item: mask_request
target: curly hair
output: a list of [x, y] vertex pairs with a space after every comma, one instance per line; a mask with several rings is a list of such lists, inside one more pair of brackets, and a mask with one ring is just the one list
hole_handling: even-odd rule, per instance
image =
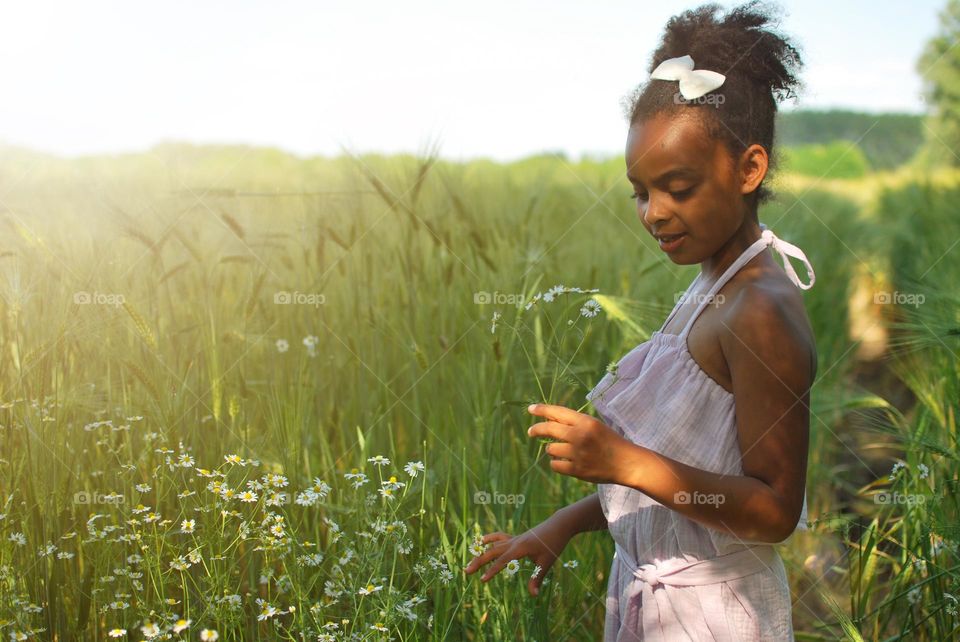
[[[686, 113], [696, 109], [711, 138], [722, 140], [735, 160], [751, 144], [761, 144], [767, 151], [769, 159], [768, 175], [778, 163], [774, 148], [774, 125], [778, 101], [797, 97], [796, 89], [803, 88], [798, 76], [803, 64], [798, 46], [769, 26], [781, 8], [754, 0], [734, 8], [718, 19], [717, 13], [723, 9], [716, 3], [705, 4], [672, 17], [667, 23], [660, 44], [651, 57], [648, 74], [666, 59], [688, 55], [695, 61], [695, 69], [708, 69], [724, 74], [726, 78], [722, 86], [697, 100], [689, 101], [678, 98], [678, 83], [650, 80], [641, 84], [622, 103], [630, 126], [661, 113]], [[753, 208], [771, 198], [772, 194], [762, 183], [751, 195]]]

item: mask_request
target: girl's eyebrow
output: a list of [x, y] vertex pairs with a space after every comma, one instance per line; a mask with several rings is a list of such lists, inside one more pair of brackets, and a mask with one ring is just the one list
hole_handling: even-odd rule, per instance
[[[694, 169], [687, 167], [678, 167], [666, 171], [654, 179], [654, 184], [661, 184], [676, 176], [691, 176], [696, 175], [696, 171]], [[630, 182], [638, 184], [642, 184], [642, 182], [631, 176], [628, 172], [627, 177]]]

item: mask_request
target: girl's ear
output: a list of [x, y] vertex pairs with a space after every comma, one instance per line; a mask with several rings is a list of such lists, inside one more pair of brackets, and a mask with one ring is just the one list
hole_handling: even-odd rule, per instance
[[739, 176], [741, 183], [741, 194], [747, 194], [754, 192], [758, 187], [766, 175], [768, 168], [769, 158], [766, 149], [761, 145], [755, 143], [751, 145], [741, 154], [739, 170]]

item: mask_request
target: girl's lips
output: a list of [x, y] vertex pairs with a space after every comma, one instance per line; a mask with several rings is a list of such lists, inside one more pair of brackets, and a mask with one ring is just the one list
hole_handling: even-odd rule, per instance
[[671, 236], [669, 241], [665, 241], [663, 237], [658, 237], [658, 242], [661, 249], [666, 252], [671, 252], [676, 250], [681, 245], [687, 235], [683, 232], [682, 234]]

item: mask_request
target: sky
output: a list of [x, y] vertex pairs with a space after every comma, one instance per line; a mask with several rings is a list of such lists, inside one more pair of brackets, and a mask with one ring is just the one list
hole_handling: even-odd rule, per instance
[[[5, 2], [0, 11], [0, 52], [3, 98], [0, 102], [0, 142], [68, 157], [142, 151], [162, 142], [231, 143], [270, 146], [301, 156], [372, 152], [420, 152], [435, 146], [444, 158], [509, 160], [544, 151], [564, 151], [568, 156], [622, 154], [626, 128], [620, 100], [647, 77], [646, 68], [668, 18], [701, 2], [488, 0], [484, 2], [324, 0], [311, 2], [179, 1], [145, 3], [125, 1], [52, 2]], [[785, 13], [779, 28], [802, 45], [805, 90], [796, 106], [789, 100], [780, 109], [837, 107], [868, 111], [922, 112], [921, 85], [915, 64], [926, 41], [938, 31], [938, 15], [947, 1], [780, 0]]]

